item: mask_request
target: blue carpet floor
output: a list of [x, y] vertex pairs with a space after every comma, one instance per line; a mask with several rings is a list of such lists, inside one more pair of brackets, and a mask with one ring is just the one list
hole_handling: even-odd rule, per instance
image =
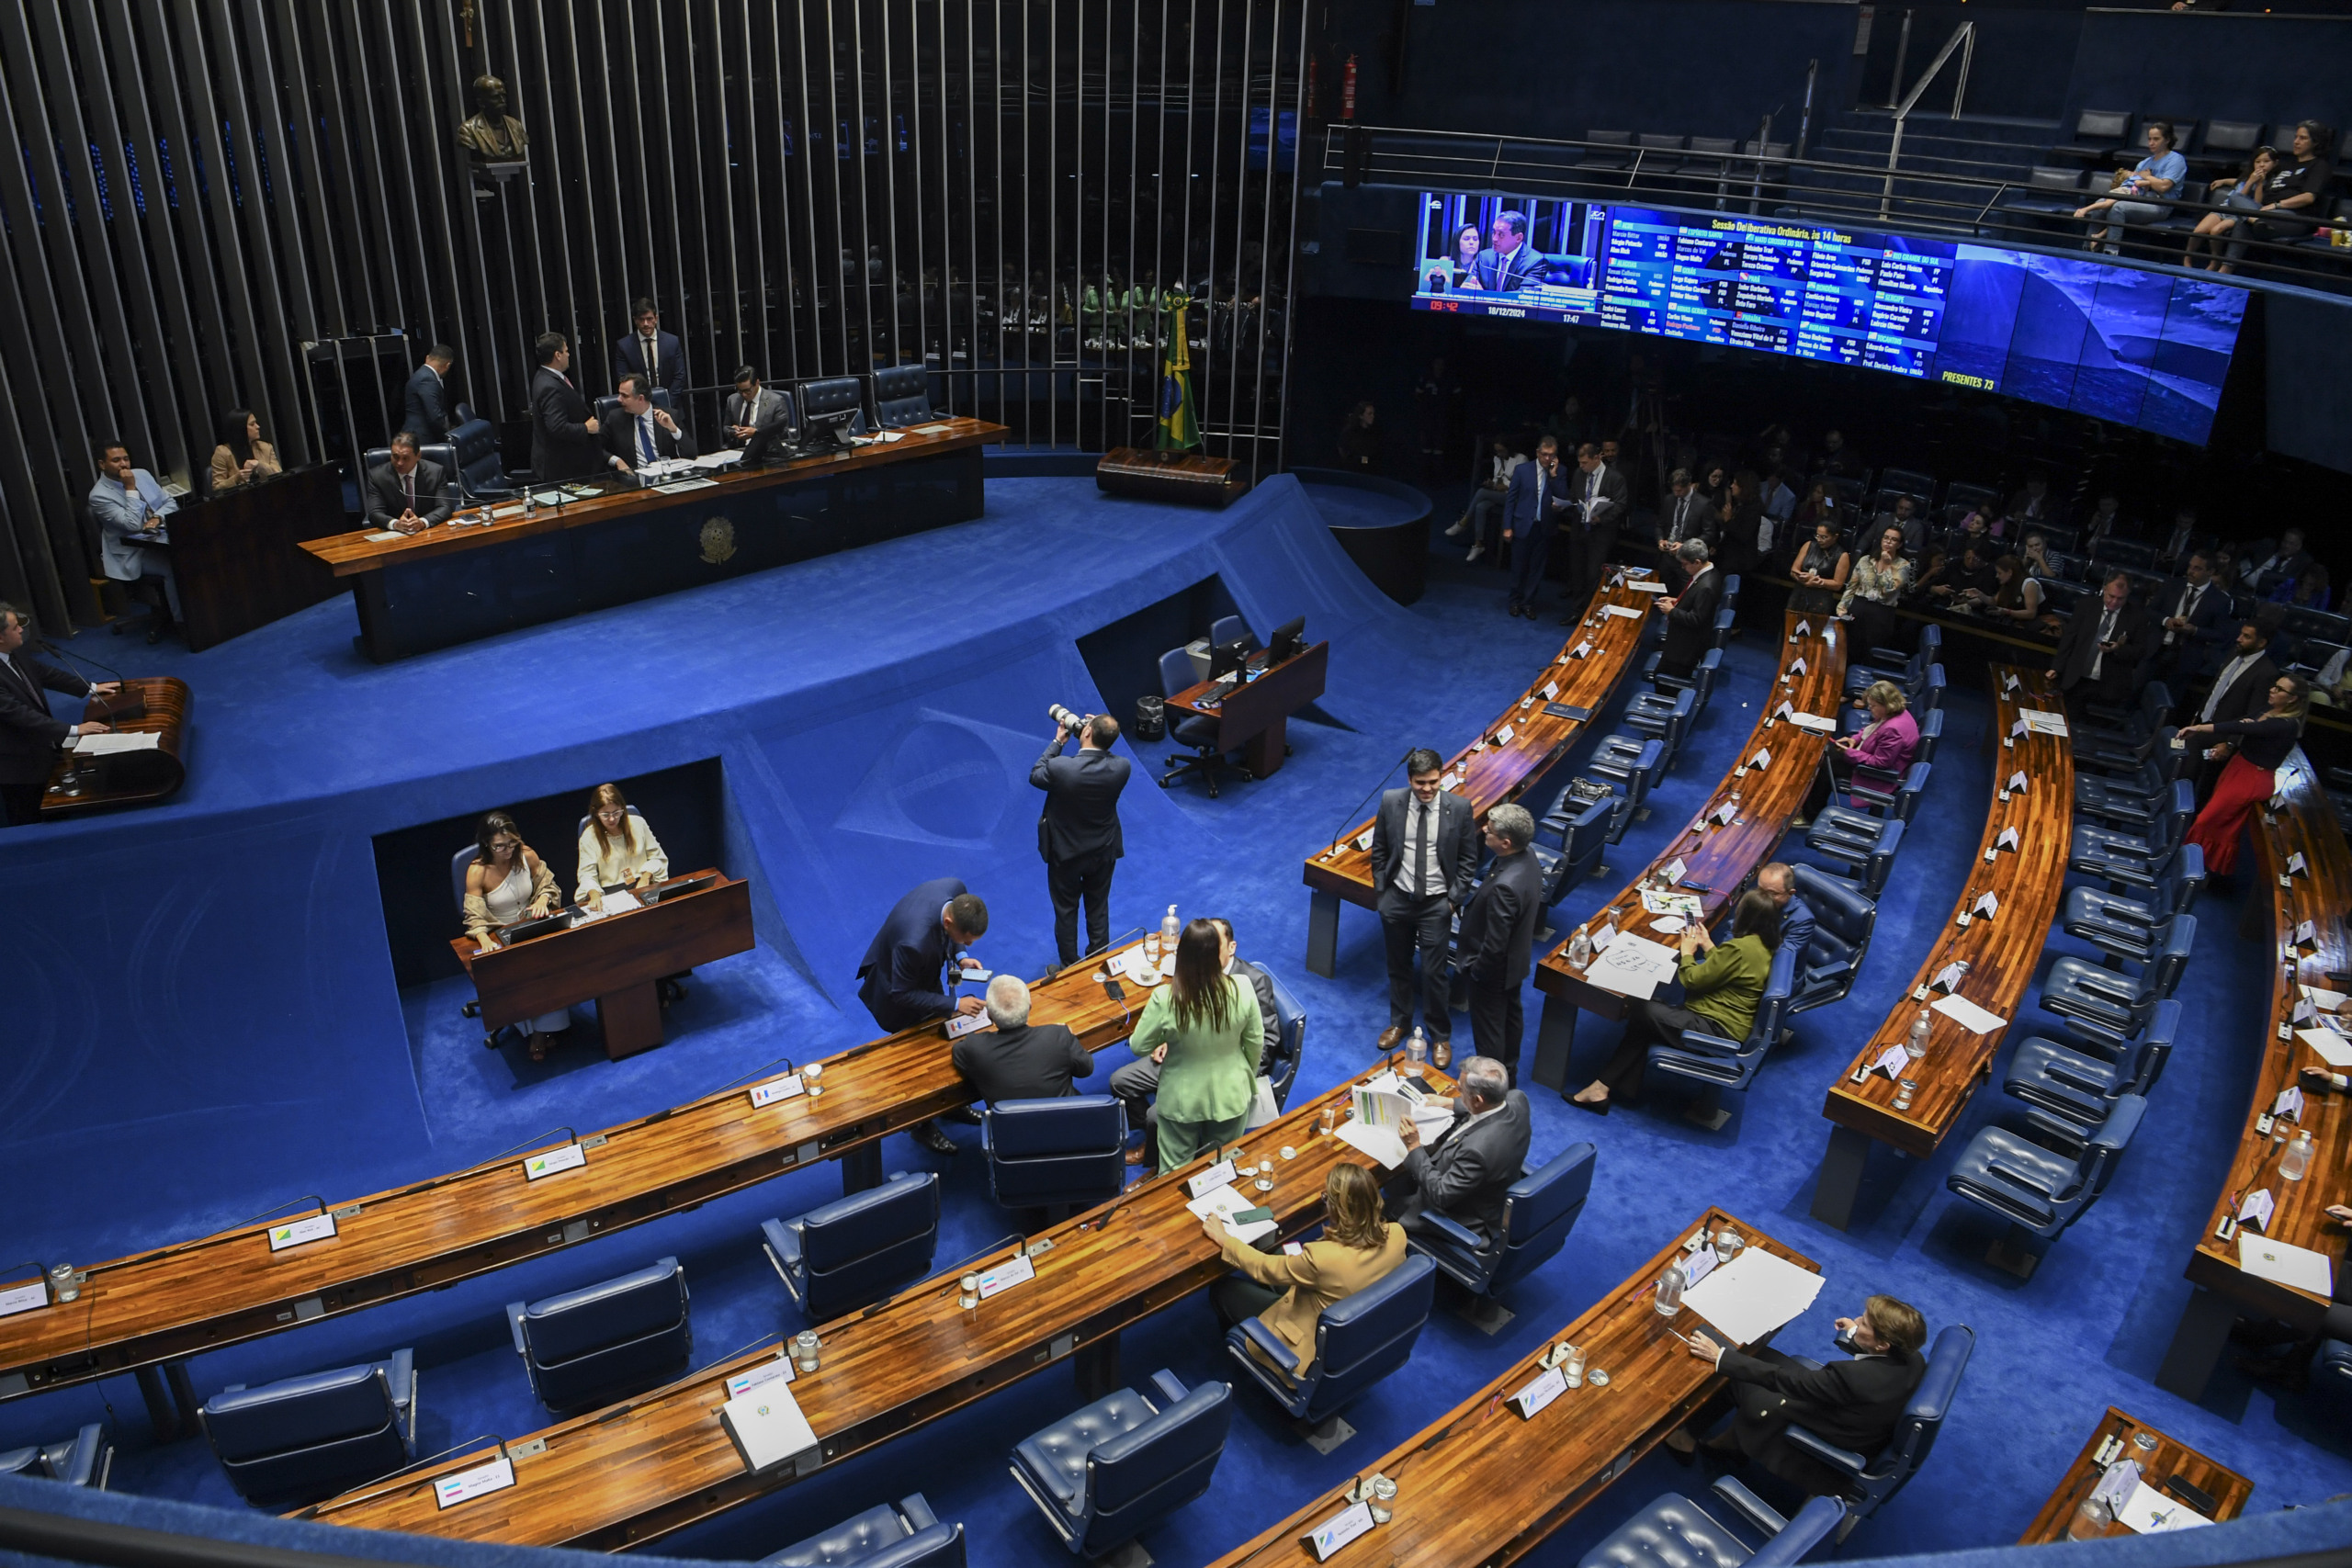
[[[1386, 1006], [1377, 923], [1347, 908], [1334, 979], [1304, 971], [1307, 901], [1298, 866], [1409, 744], [1453, 750], [1505, 705], [1566, 633], [1503, 615], [1501, 578], [1438, 540], [1428, 596], [1403, 611], [1366, 591], [1287, 479], [1216, 515], [1102, 502], [1085, 480], [995, 479], [982, 523], [585, 618], [376, 670], [349, 652], [350, 609], [336, 602], [207, 654], [114, 660], [198, 682], [202, 749], [189, 789], [165, 809], [6, 837], [0, 868], [11, 887], [74, 888], [61, 910], [0, 912], [0, 950], [35, 956], [36, 1006], [0, 1077], [0, 1145], [20, 1168], [65, 1161], [82, 1173], [20, 1216], [21, 1251], [98, 1258], [189, 1235], [322, 1187], [337, 1198], [470, 1162], [560, 1123], [597, 1126], [700, 1094], [782, 1054], [802, 1058], [871, 1037], [849, 976], [881, 908], [920, 876], [956, 872], [991, 901], [990, 964], [1035, 974], [1052, 955], [1026, 777], [1047, 703], [1092, 695], [1075, 638], [1216, 571], [1261, 632], [1301, 609], [1335, 647], [1326, 722], [1295, 724], [1289, 766], [1211, 801], [1194, 785], [1153, 789], [1161, 748], [1139, 747], [1116, 897], [1122, 926], [1178, 909], [1231, 918], [1245, 953], [1279, 971], [1310, 1014], [1301, 1085], [1319, 1089], [1367, 1062]], [[1830, 1319], [1884, 1290], [1978, 1333], [1977, 1355], [1930, 1467], [1848, 1551], [1866, 1556], [2013, 1541], [2109, 1403], [2154, 1422], [2255, 1479], [2256, 1511], [2352, 1490], [2352, 1447], [2341, 1417], [2223, 1372], [2195, 1407], [2149, 1381], [2188, 1291], [2179, 1271], [2226, 1169], [2261, 1043], [2248, 1018], [2265, 982], [2263, 943], [2237, 939], [2238, 889], [2209, 895], [2183, 995], [2189, 1026], [2113, 1190], [2022, 1285], [1980, 1259], [1996, 1227], [1943, 1190], [1943, 1173], [1975, 1126], [2007, 1112], [1995, 1079], [1937, 1159], [1879, 1164], [1850, 1235], [1808, 1218], [1829, 1078], [1895, 1002], [1962, 886], [1995, 768], [1978, 673], [1956, 670], [1943, 752], [1854, 996], [1808, 1015], [1720, 1133], [1683, 1123], [1669, 1094], [1596, 1121], [1536, 1092], [1534, 1160], [1589, 1138], [1600, 1146], [1594, 1197], [1564, 1253], [1511, 1294], [1517, 1319], [1492, 1339], [1441, 1311], [1405, 1371], [1350, 1409], [1357, 1438], [1319, 1458], [1248, 1391], [1212, 1493], [1146, 1538], [1162, 1563], [1209, 1560], [1415, 1431], [1591, 1303], [1714, 1201], [1819, 1261], [1829, 1286], [1780, 1344], [1822, 1354]], [[368, 836], [526, 795], [716, 755], [749, 874], [764, 890], [758, 950], [703, 970], [664, 1049], [611, 1065], [587, 1038], [542, 1066], [481, 1049], [458, 985], [391, 987]], [[425, 1451], [542, 1426], [498, 1308], [675, 1254], [693, 1285], [697, 1366], [798, 1324], [757, 1247], [757, 1225], [839, 1192], [820, 1169], [455, 1289], [200, 1359], [191, 1370], [199, 1393], [416, 1347]], [[910, 1489], [969, 1526], [974, 1562], [1000, 1568], [1062, 1556], [1002, 1464], [1011, 1445], [1076, 1404], [1067, 1374], [1049, 1371], [881, 1450], [669, 1540], [667, 1554], [747, 1559]], [[1556, 912], [1569, 923], [1613, 893], [1725, 771], [1753, 723], [1779, 649], [1748, 634], [1654, 811]], [[201, 1444], [151, 1445], [130, 1379], [0, 1408], [0, 1449], [111, 1415], [125, 1443], [119, 1489], [238, 1506]], [[945, 1174], [942, 1265], [1002, 1235], [970, 1128], [952, 1161], [891, 1139], [885, 1164]], [[1206, 1303], [1186, 1301], [1125, 1336], [1129, 1383], [1164, 1365], [1189, 1381], [1224, 1375]], [[1642, 1463], [1527, 1561], [1561, 1565], [1657, 1493], [1704, 1484], [1658, 1456]], [[940, 584], [957, 615], [907, 615], [909, 581]], [[1607, 1025], [1583, 1031], [1576, 1066], [1588, 1070], [1614, 1043]]]

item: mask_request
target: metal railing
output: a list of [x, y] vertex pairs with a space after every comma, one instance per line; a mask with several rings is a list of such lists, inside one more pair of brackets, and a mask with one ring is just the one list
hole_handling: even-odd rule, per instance
[[1899, 157], [1909, 115], [1923, 94], [1932, 84], [1957, 49], [1962, 60], [1949, 118], [1956, 119], [1962, 114], [1974, 42], [1975, 22], [1962, 21], [1916, 84], [1895, 107], [1894, 130], [1888, 153], [1880, 211], [1883, 220], [1891, 213]]

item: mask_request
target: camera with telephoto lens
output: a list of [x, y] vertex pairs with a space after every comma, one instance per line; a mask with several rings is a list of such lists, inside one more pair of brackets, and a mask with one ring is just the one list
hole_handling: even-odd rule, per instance
[[1072, 733], [1080, 732], [1092, 716], [1080, 716], [1062, 705], [1049, 705], [1048, 715], [1057, 726]]

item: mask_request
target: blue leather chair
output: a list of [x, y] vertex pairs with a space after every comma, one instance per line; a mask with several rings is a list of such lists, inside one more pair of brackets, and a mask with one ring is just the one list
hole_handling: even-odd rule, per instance
[[1936, 664], [1942, 639], [1940, 627], [1929, 622], [1921, 626], [1917, 649], [1906, 657], [1897, 649], [1873, 649], [1862, 662], [1849, 666], [1843, 690], [1849, 700], [1858, 699], [1868, 687], [1883, 679], [1903, 687], [1908, 698], [1926, 689], [1928, 669]]
[[1570, 814], [1575, 802], [1564, 793], [1560, 803], [1538, 823], [1530, 848], [1543, 870], [1542, 900], [1547, 909], [1600, 865], [1607, 847], [1620, 796], [1605, 797]]
[[2194, 784], [2189, 779], [2175, 779], [2166, 807], [2143, 832], [2076, 822], [2073, 832], [2068, 871], [2106, 881], [2112, 890], [2148, 889], [2155, 886], [2197, 814]]
[[2060, 924], [2064, 931], [2098, 947], [2112, 965], [2125, 960], [2146, 964], [2161, 948], [2169, 919], [2192, 908], [2206, 881], [2202, 847], [2193, 843], [2182, 843], [2165, 863], [2152, 887], [2136, 897], [2080, 886], [2068, 890], [2062, 903]]
[[594, 1285], [533, 1303], [513, 1302], [506, 1308], [515, 1349], [524, 1359], [536, 1394], [550, 1411], [560, 1413], [596, 1404], [602, 1396], [650, 1386], [686, 1370], [692, 1348], [688, 1292], [681, 1266], [674, 1258], [666, 1258], [647, 1268]]
[[[421, 459], [435, 463], [443, 468], [446, 483], [454, 498], [462, 495], [461, 477], [456, 447], [449, 442], [424, 444], [418, 448]], [[389, 446], [368, 448], [362, 455], [362, 475], [390, 462], [390, 451]], [[209, 477], [209, 469], [208, 466], [198, 470]], [[421, 503], [426, 499], [420, 495]]]
[[1107, 1395], [1024, 1439], [1012, 1453], [1011, 1472], [1070, 1551], [1089, 1560], [1106, 1555], [1206, 1492], [1229, 1433], [1232, 1408], [1229, 1384], [1210, 1382], [1188, 1390], [1170, 1371], [1161, 1370], [1151, 1379], [1160, 1404], [1127, 1389]]
[[873, 372], [873, 400], [877, 427], [886, 430], [927, 423], [933, 417], [929, 394], [929, 373], [922, 365], [903, 365]]
[[2173, 783], [2183, 775], [2200, 752], [2186, 746], [2177, 750], [2169, 744], [2177, 731], [2167, 725], [2147, 758], [2107, 776], [2086, 771], [2083, 759], [2076, 758], [2075, 807], [2078, 817], [2091, 817], [2111, 827], [2144, 834], [2170, 802]]
[[1640, 671], [1641, 677], [1656, 690], [1634, 699], [1639, 703], [1662, 706], [1670, 703], [1672, 694], [1689, 690], [1695, 694], [1697, 709], [1703, 710], [1721, 671], [1722, 645], [1712, 646], [1687, 676], [1661, 672], [1662, 649], [1653, 650], [1645, 657]]
[[1672, 1492], [1656, 1499], [1588, 1551], [1579, 1561], [1578, 1568], [1776, 1568], [1795, 1563], [1841, 1525], [1848, 1508], [1842, 1499], [1823, 1495], [1809, 1497], [1793, 1519], [1785, 1518], [1730, 1475], [1715, 1481], [1713, 1491], [1764, 1538], [1754, 1550], [1692, 1500]]
[[1888, 882], [1907, 827], [1900, 818], [1882, 820], [1844, 807], [1826, 806], [1807, 830], [1805, 841], [1809, 848], [1847, 867], [1850, 877], [1867, 897], [1879, 897]]
[[2339, 1304], [2330, 1309], [2324, 1321], [2323, 1333], [2309, 1371], [2308, 1387], [2331, 1398], [2340, 1413], [2352, 1412], [2352, 1340], [2337, 1336], [2352, 1336], [2352, 1308]]
[[[2064, 1156], [1997, 1125], [1982, 1128], [1961, 1153], [1947, 1178], [1947, 1187], [1958, 1196], [2010, 1222], [2013, 1231], [2045, 1247], [2095, 1201], [2110, 1181], [2120, 1156], [2140, 1125], [2147, 1101], [2141, 1096], [2120, 1096], [2103, 1122], [2086, 1134], [2078, 1154]], [[1993, 1260], [2013, 1272], [2030, 1273], [2036, 1260], [2034, 1251], [2019, 1248], [2023, 1256], [2008, 1262], [1997, 1254]]]
[[1219, 616], [1214, 621], [1209, 634], [1212, 646], [1224, 647], [1240, 641], [1251, 651], [1256, 651], [1261, 645], [1243, 616], [1237, 615]]
[[938, 1234], [940, 1203], [937, 1175], [897, 1173], [885, 1184], [848, 1195], [789, 1221], [768, 1219], [762, 1224], [763, 1248], [796, 1305], [811, 1323], [820, 1323], [880, 1300], [904, 1283], [930, 1271]]
[[1858, 888], [1809, 864], [1791, 866], [1796, 894], [1816, 916], [1816, 933], [1798, 957], [1788, 1011], [1792, 1015], [1830, 1004], [1849, 994], [1874, 932], [1876, 908], [1874, 902]]
[[1932, 763], [1914, 761], [1898, 781], [1891, 773], [1857, 764], [1849, 780], [1851, 800], [1859, 809], [1907, 823], [1914, 819], [1921, 797], [1932, 776]]
[[2027, 1104], [2029, 1130], [2066, 1148], [2078, 1147], [2090, 1131], [2105, 1122], [2122, 1095], [2148, 1096], [2160, 1075], [2177, 1037], [2182, 1004], [2175, 998], [2159, 1003], [2146, 1027], [2132, 1037], [2110, 1061], [2038, 1036], [2021, 1042], [2013, 1055], [2004, 1091]]
[[1295, 1084], [1303, 1054], [1304, 1037], [1307, 1018], [1304, 1008], [1276, 976], [1268, 971], [1277, 1007], [1279, 1033], [1269, 1073], [1277, 1107], [1283, 1109]]
[[1663, 739], [1617, 733], [1601, 738], [1586, 761], [1585, 771], [1592, 776], [1624, 786], [1614, 808], [1607, 839], [1611, 844], [1618, 843], [1641, 809], [1647, 794], [1662, 781], [1670, 758]]
[[[1658, 739], [1666, 748], [1667, 764], [1669, 768], [1697, 713], [1698, 698], [1695, 690], [1685, 689], [1668, 700], [1653, 695], [1636, 698], [1624, 711], [1622, 721], [1627, 729], [1638, 735]], [[1713, 649], [1708, 656], [1718, 657]]]
[[1294, 1370], [1293, 1352], [1255, 1316], [1228, 1330], [1226, 1342], [1232, 1360], [1292, 1418], [1311, 1427], [1321, 1423], [1406, 1362], [1427, 1320], [1434, 1298], [1435, 1267], [1427, 1257], [1409, 1256], [1385, 1278], [1325, 1309], [1317, 1325], [1315, 1355], [1306, 1368]]
[[983, 1145], [988, 1157], [991, 1194], [1001, 1205], [1016, 1208], [1070, 1206], [1083, 1208], [1118, 1197], [1125, 1188], [1126, 1123], [1123, 1102], [1109, 1093], [998, 1101], [982, 1111]]
[[2135, 705], [2109, 710], [2097, 704], [2087, 705], [2089, 711], [2071, 717], [2068, 736], [2075, 757], [2088, 765], [2126, 770], [2144, 759], [2148, 743], [2166, 726], [2174, 703], [2167, 685], [2158, 679], [2142, 688]]
[[[453, 854], [451, 864], [453, 900], [462, 921], [468, 873], [476, 861], [479, 852], [477, 845], [469, 842]], [[481, 1008], [478, 997], [461, 1003], [461, 1015], [469, 1019], [480, 1018]], [[484, 1030], [483, 1045], [489, 1049], [497, 1049], [503, 1030]]]
[[[1801, 1426], [1791, 1424], [1784, 1431], [1792, 1445], [1844, 1477], [1849, 1510], [1832, 1533], [1834, 1541], [1841, 1543], [1853, 1529], [1897, 1495], [1928, 1459], [1973, 1353], [1974, 1337], [1972, 1329], [1956, 1324], [1939, 1332], [1928, 1352], [1928, 1368], [1898, 1420], [1889, 1441], [1874, 1459], [1833, 1446]], [[1818, 1367], [1818, 1363], [1792, 1357], [1804, 1366]]]
[[864, 388], [858, 378], [853, 376], [806, 381], [799, 384], [797, 401], [804, 422], [817, 419], [820, 416], [855, 411], [850, 428], [854, 434], [865, 434], [868, 429], [864, 412]]
[[1767, 984], [1746, 1038], [1739, 1042], [1695, 1031], [1685, 1031], [1675, 1044], [1654, 1044], [1646, 1050], [1647, 1072], [1687, 1080], [1701, 1087], [1701, 1096], [1685, 1114], [1687, 1119], [1711, 1131], [1722, 1126], [1730, 1114], [1718, 1102], [1722, 1089], [1745, 1090], [1749, 1087], [1767, 1055], [1782, 1037], [1793, 984], [1797, 953], [1785, 944], [1774, 952]]
[[919, 1491], [893, 1504], [879, 1505], [758, 1561], [771, 1568], [963, 1568], [967, 1561], [963, 1525], [944, 1525]]
[[413, 1351], [401, 1348], [386, 1360], [284, 1380], [254, 1389], [234, 1383], [207, 1401], [198, 1414], [209, 1443], [236, 1491], [249, 1501], [312, 1500], [401, 1469], [413, 1459], [416, 1415]]
[[464, 418], [448, 433], [447, 443], [455, 460], [453, 480], [466, 499], [494, 498], [513, 493], [532, 480], [528, 470], [507, 470], [503, 467], [497, 431], [490, 422], [478, 418]]
[[[1226, 762], [1219, 748], [1222, 721], [1213, 716], [1198, 716], [1174, 719], [1169, 726], [1169, 737], [1175, 744], [1192, 748], [1193, 756], [1171, 755], [1166, 759], [1167, 771], [1159, 781], [1163, 789], [1185, 774], [1197, 773], [1204, 778], [1212, 799], [1218, 795], [1218, 776]], [[1159, 662], [1162, 697], [1171, 696], [1197, 683], [1189, 652], [1181, 648], [1163, 652]]]
[[1535, 1171], [1525, 1173], [1507, 1190], [1502, 1235], [1493, 1242], [1483, 1241], [1476, 1232], [1432, 1210], [1424, 1212], [1418, 1223], [1435, 1234], [1410, 1234], [1409, 1247], [1476, 1296], [1488, 1300], [1559, 1253], [1589, 1198], [1596, 1157], [1595, 1145], [1587, 1141], [1573, 1145]]
[[107, 1438], [103, 1424], [94, 1423], [82, 1427], [74, 1438], [51, 1444], [32, 1446], [0, 1453], [0, 1475], [16, 1475], [32, 1479], [47, 1479], [101, 1491], [107, 1490], [115, 1450]]
[[1726, 647], [1736, 627], [1736, 603], [1726, 604], [1717, 612], [1713, 624], [1712, 647], [1719, 649]]
[[2065, 1021], [2066, 1034], [2109, 1055], [2119, 1054], [2126, 1041], [2148, 1023], [2155, 1007], [2175, 991], [2194, 945], [2196, 917], [2187, 914], [2173, 916], [2163, 930], [2161, 943], [2137, 979], [2072, 956], [2055, 959], [2044, 977], [2041, 996], [2041, 1008]]

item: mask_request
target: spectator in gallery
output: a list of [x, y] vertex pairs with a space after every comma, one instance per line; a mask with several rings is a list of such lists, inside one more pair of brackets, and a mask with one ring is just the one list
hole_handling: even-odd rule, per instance
[[2008, 517], [2020, 528], [2054, 521], [2058, 511], [2058, 502], [2051, 493], [2047, 476], [2036, 471], [2030, 475], [2022, 487], [2011, 497], [2007, 509]]
[[2184, 570], [2188, 557], [2196, 549], [2198, 537], [2198, 514], [2193, 507], [2184, 505], [2177, 510], [2174, 524], [2156, 553], [2155, 563], [2160, 570], [2178, 572]]
[[1461, 518], [1446, 530], [1447, 536], [1458, 538], [1467, 532], [1472, 539], [1465, 559], [1475, 561], [1484, 553], [1502, 512], [1513, 472], [1529, 459], [1511, 449], [1510, 443], [1499, 436], [1491, 442], [1487, 473], [1482, 478]]
[[2214, 209], [2201, 218], [2186, 243], [2187, 265], [2223, 270], [2223, 239], [2235, 229], [2243, 215], [2260, 209], [2262, 189], [2279, 159], [2274, 148], [2265, 145], [2256, 147], [2241, 175], [2222, 177], [2209, 183], [2207, 198]]
[[1923, 581], [1931, 605], [1956, 607], [1992, 597], [1998, 585], [1989, 547], [1963, 541], [1956, 550], [1948, 550]]
[[1852, 623], [1852, 647], [1858, 650], [1894, 646], [1899, 601], [1913, 587], [1914, 565], [1905, 553], [1903, 531], [1899, 525], [1890, 523], [1880, 529], [1875, 549], [1854, 565], [1838, 612]]
[[2041, 614], [2042, 589], [2025, 570], [2020, 557], [2003, 554], [1993, 562], [1995, 587], [1989, 594], [1972, 588], [1957, 595], [1962, 608], [2023, 626], [2037, 621]]
[[1789, 598], [1788, 610], [1808, 615], [1834, 613], [1847, 587], [1852, 558], [1843, 547], [1835, 525], [1826, 520], [1816, 524], [1812, 536], [1798, 548], [1789, 574], [1796, 586]]
[[2121, 254], [2116, 224], [2149, 224], [2159, 220], [2173, 209], [2160, 201], [2131, 200], [2132, 197], [2174, 197], [2187, 176], [2187, 160], [2175, 149], [2176, 132], [2171, 121], [2153, 118], [2144, 124], [2143, 135], [2148, 152], [2131, 171], [2117, 175], [2108, 196], [2075, 210], [2076, 219], [2104, 218], [2105, 221], [2092, 228], [2085, 242], [2085, 249], [2102, 248], [2113, 255]]
[[210, 487], [215, 493], [282, 473], [282, 465], [273, 446], [262, 438], [260, 421], [251, 411], [240, 409], [232, 411], [220, 427], [219, 443], [211, 455], [209, 466]]
[[2240, 584], [2247, 590], [2267, 599], [2275, 597], [2273, 591], [2283, 581], [2291, 581], [2312, 563], [2312, 557], [2307, 553], [2305, 533], [2301, 527], [2288, 527], [2275, 541], [2258, 540], [2245, 547], [2240, 560]]
[[2063, 581], [2065, 573], [2051, 559], [2046, 536], [2040, 531], [2031, 531], [2023, 537], [2020, 558], [2028, 575], [2041, 581]]
[[2087, 556], [2096, 542], [2103, 538], [2120, 536], [2122, 529], [2118, 495], [2111, 490], [2100, 491], [2092, 512], [2081, 526], [2078, 541], [2079, 550]]
[[1825, 433], [1822, 454], [1817, 472], [1826, 477], [1846, 479], [1859, 479], [1862, 473], [1862, 465], [1859, 457], [1848, 445], [1840, 430], [1833, 428]]
[[1346, 417], [1338, 438], [1338, 445], [1341, 467], [1352, 472], [1370, 474], [1379, 471], [1381, 437], [1375, 423], [1376, 410], [1373, 402], [1367, 400], [1355, 403]]
[[2329, 164], [2335, 134], [2330, 128], [2313, 119], [2298, 124], [2290, 144], [2291, 161], [2281, 160], [2271, 171], [2261, 189], [2258, 208], [2237, 223], [2228, 243], [2226, 259], [2219, 271], [2233, 273], [2255, 242], [2275, 243], [2301, 237], [2312, 232], [2312, 217], [2332, 174]]
[[2303, 566], [2293, 578], [2278, 581], [2265, 595], [2269, 601], [2296, 608], [2322, 611], [2328, 609], [2330, 598], [2329, 574], [2324, 565], [2313, 560]]

